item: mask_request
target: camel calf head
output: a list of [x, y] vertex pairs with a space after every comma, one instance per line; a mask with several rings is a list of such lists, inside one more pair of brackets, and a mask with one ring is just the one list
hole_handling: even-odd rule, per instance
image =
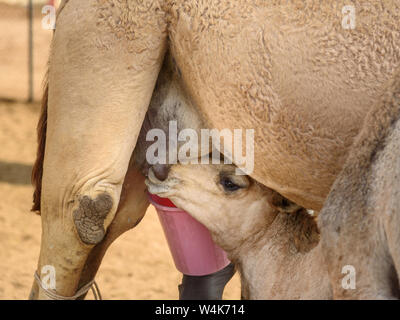
[[270, 299], [274, 298], [285, 299], [322, 299], [331, 297], [330, 284], [323, 264], [319, 241], [319, 234], [316, 223], [306, 210], [289, 201], [276, 192], [264, 186], [247, 176], [235, 174], [236, 166], [224, 164], [199, 164], [183, 165], [179, 164], [171, 166], [167, 180], [159, 181], [151, 168], [146, 183], [150, 192], [171, 199], [179, 207], [185, 210], [209, 229], [215, 241], [224, 249], [240, 271], [242, 283], [242, 298], [261, 299]]
[[274, 221], [278, 213], [294, 214], [302, 210], [307, 212], [297, 205], [273, 190], [260, 184], [248, 176], [236, 174], [237, 166], [226, 164], [200, 164], [182, 165], [171, 166], [167, 179], [160, 181], [151, 169], [146, 183], [150, 192], [172, 199], [177, 206], [187, 211], [210, 230], [217, 242], [227, 251], [237, 250], [244, 244], [248, 245], [253, 240], [264, 234]]
[[235, 248], [239, 248], [248, 238], [255, 237], [271, 224], [279, 212], [272, 204], [284, 203], [283, 197], [279, 203], [279, 195], [268, 188], [262, 186], [246, 175], [235, 175], [235, 166], [222, 164], [194, 165], [175, 165], [171, 167], [167, 179], [163, 181], [159, 181], [151, 168], [147, 184], [150, 192], [164, 197], [168, 197], [179, 207], [184, 209], [209, 229], [218, 243], [225, 249], [231, 251]]

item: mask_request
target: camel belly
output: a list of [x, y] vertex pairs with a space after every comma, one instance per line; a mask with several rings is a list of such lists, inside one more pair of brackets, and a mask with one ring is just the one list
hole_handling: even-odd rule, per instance
[[369, 107], [377, 102], [385, 84], [400, 63], [400, 27], [398, 23], [400, 15], [399, 5], [394, 1], [387, 1], [384, 6], [371, 1], [355, 1], [357, 24], [353, 31], [342, 27], [344, 1], [337, 1], [327, 4], [308, 0], [304, 1], [284, 1], [279, 6], [266, 2], [243, 1], [240, 7], [218, 1], [185, 1], [185, 5], [175, 4], [172, 10], [170, 28], [170, 49], [180, 71], [183, 85], [210, 128], [223, 129], [255, 129], [255, 162], [252, 177], [302, 206], [317, 210], [321, 208], [326, 196], [346, 157], [347, 151], [358, 132]]

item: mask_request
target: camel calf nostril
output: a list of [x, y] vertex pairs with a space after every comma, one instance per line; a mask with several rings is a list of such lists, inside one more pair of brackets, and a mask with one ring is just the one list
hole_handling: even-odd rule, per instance
[[166, 164], [155, 164], [152, 168], [153, 172], [157, 179], [161, 181], [165, 181], [167, 179], [170, 168], [170, 166]]

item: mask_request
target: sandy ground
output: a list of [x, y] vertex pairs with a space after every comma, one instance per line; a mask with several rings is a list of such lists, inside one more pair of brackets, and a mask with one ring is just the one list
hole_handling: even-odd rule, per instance
[[[0, 299], [27, 299], [30, 290], [39, 252], [41, 228], [40, 217], [30, 212], [32, 197], [32, 188], [30, 184], [30, 174], [35, 155], [36, 144], [35, 129], [39, 111], [39, 103], [27, 104], [20, 102], [8, 102], [4, 99], [17, 99], [22, 102], [26, 97], [27, 87], [26, 67], [27, 63], [26, 46], [26, 13], [24, 9], [6, 6], [0, 2], [0, 275]], [[119, 238], [108, 251], [96, 279], [105, 299], [177, 299], [178, 295], [177, 286], [180, 282], [181, 275], [175, 268], [154, 209], [150, 208], [140, 225]], [[39, 99], [41, 92], [41, 82], [45, 71], [51, 32], [40, 29], [40, 10], [38, 12], [35, 22], [35, 97]], [[236, 274], [225, 290], [224, 299], [240, 299], [240, 283]], [[91, 293], [87, 299], [92, 298]]]
[[[28, 96], [28, 26], [27, 11], [25, 7], [21, 6], [12, 6], [3, 4], [0, 0], [0, 97], [12, 99], [25, 100]], [[40, 6], [35, 6], [34, 34], [33, 43], [34, 49], [33, 53], [34, 61], [34, 96], [37, 100], [41, 97], [43, 75], [45, 71], [48, 57], [49, 47], [53, 31], [42, 29], [41, 24], [41, 17]]]

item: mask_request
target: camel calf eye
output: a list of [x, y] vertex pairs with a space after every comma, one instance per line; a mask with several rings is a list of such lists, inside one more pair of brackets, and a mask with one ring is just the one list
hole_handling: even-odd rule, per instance
[[238, 185], [233, 182], [232, 181], [232, 180], [226, 177], [222, 177], [220, 182], [223, 187], [225, 191], [229, 192], [233, 192], [241, 188], [242, 187]]

